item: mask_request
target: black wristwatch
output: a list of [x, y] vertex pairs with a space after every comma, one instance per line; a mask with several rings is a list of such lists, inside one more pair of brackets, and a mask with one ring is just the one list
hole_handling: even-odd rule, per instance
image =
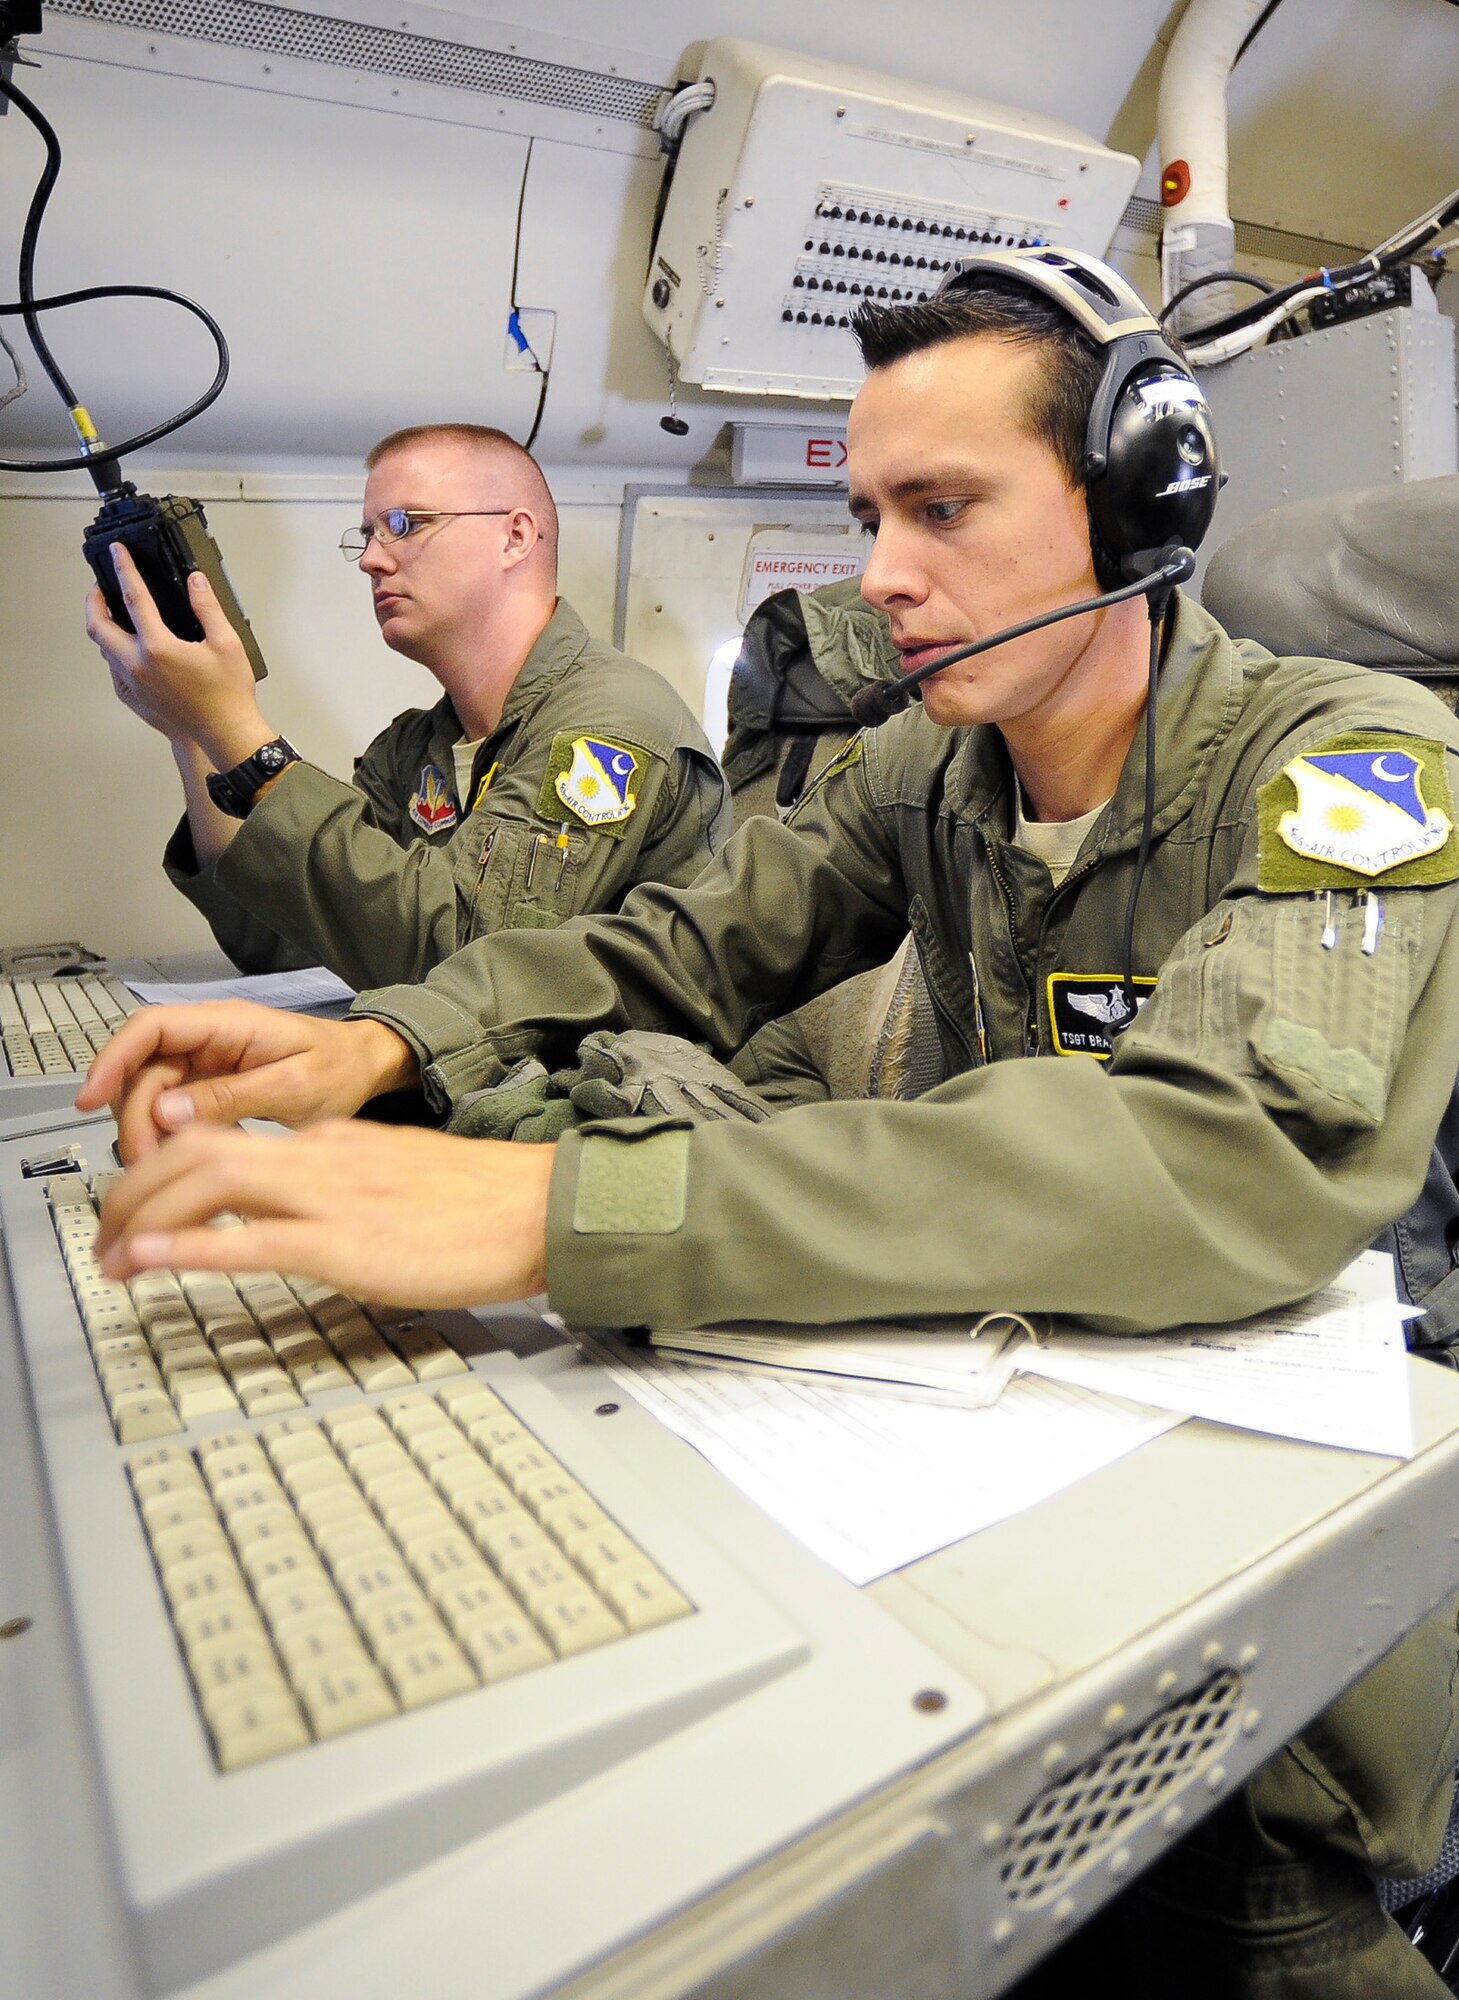
[[225, 773], [209, 773], [206, 778], [206, 787], [213, 804], [225, 814], [240, 819], [247, 817], [258, 791], [291, 763], [300, 760], [299, 753], [281, 736], [265, 744], [253, 754]]

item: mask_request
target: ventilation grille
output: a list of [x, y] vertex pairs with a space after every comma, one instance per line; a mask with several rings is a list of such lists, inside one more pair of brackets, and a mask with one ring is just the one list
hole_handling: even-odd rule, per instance
[[[1365, 248], [1302, 235], [1237, 219], [1234, 224], [1234, 245], [1236, 252], [1293, 265], [1304, 271], [1340, 267], [1368, 255]], [[1163, 229], [1165, 211], [1158, 201], [1136, 196], [1129, 201], [1122, 217], [1122, 227], [1159, 239]]]
[[311, 14], [300, 14], [256, 0], [45, 0], [50, 13], [400, 78], [553, 107], [597, 118], [649, 127], [664, 90], [649, 83]]
[[1018, 1905], [1038, 1904], [1057, 1895], [1069, 1880], [1116, 1845], [1128, 1823], [1186, 1784], [1217, 1756], [1234, 1728], [1241, 1695], [1241, 1678], [1228, 1670], [1175, 1703], [1041, 1794], [1021, 1815], [1012, 1831], [1000, 1871], [1009, 1900]]

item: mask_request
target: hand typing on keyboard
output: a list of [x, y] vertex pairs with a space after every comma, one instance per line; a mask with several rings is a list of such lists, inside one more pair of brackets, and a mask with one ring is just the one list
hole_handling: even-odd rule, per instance
[[351, 1113], [372, 1097], [417, 1081], [415, 1055], [395, 1032], [375, 1021], [323, 1021], [239, 1001], [147, 1008], [134, 1015], [97, 1056], [75, 1101], [85, 1111], [110, 1106], [117, 1121], [122, 1158], [135, 1161], [156, 1148], [162, 1137], [195, 1121], [230, 1124], [246, 1117], [270, 1118], [291, 1126]]
[[[248, 1134], [195, 1123], [147, 1155], [107, 1193], [96, 1247], [104, 1273], [115, 1280], [156, 1268], [244, 1271], [286, 1269], [371, 1299], [434, 1306], [510, 1301], [546, 1290], [546, 1202], [556, 1148], [460, 1138], [414, 1129], [329, 1120], [292, 1137]], [[208, 1225], [229, 1211], [243, 1217], [243, 1224], [222, 1231]]]

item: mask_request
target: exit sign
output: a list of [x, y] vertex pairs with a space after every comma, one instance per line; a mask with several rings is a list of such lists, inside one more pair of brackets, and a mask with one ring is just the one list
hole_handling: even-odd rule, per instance
[[824, 425], [732, 424], [731, 470], [734, 483], [746, 485], [772, 484], [846, 486], [846, 433], [842, 428]]

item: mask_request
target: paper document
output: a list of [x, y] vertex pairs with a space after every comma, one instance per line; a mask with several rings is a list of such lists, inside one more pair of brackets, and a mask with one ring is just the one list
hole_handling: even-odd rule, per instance
[[764, 1367], [799, 1377], [848, 1378], [908, 1394], [934, 1394], [976, 1409], [994, 1401], [1011, 1380], [1026, 1323], [1006, 1315], [988, 1315], [988, 1324], [971, 1329], [965, 1320], [943, 1331], [883, 1324], [844, 1327], [822, 1333], [747, 1324], [684, 1331], [655, 1329], [650, 1336], [653, 1349], [690, 1362], [712, 1360], [737, 1366]]
[[854, 1584], [862, 1584], [1037, 1503], [1182, 1421], [1176, 1415], [1022, 1376], [990, 1408], [968, 1409], [888, 1397], [761, 1372], [692, 1364], [612, 1338], [573, 1334], [587, 1355], [603, 1364], [619, 1385], [695, 1448], [766, 1513]]
[[1166, 1335], [1056, 1335], [1041, 1345], [1018, 1348], [1017, 1367], [1042, 1378], [1092, 1388], [1239, 1427], [1406, 1459], [1415, 1449], [1402, 1309], [1397, 1305], [1391, 1257], [1369, 1250], [1311, 1298], [1252, 1320], [1225, 1326], [1191, 1327]]
[[126, 981], [131, 992], [142, 1002], [161, 1004], [237, 999], [247, 999], [274, 1008], [296, 1011], [311, 1011], [329, 1006], [343, 1007], [353, 1000], [355, 991], [322, 966], [288, 972], [258, 975], [241, 975], [229, 979], [183, 983]]

